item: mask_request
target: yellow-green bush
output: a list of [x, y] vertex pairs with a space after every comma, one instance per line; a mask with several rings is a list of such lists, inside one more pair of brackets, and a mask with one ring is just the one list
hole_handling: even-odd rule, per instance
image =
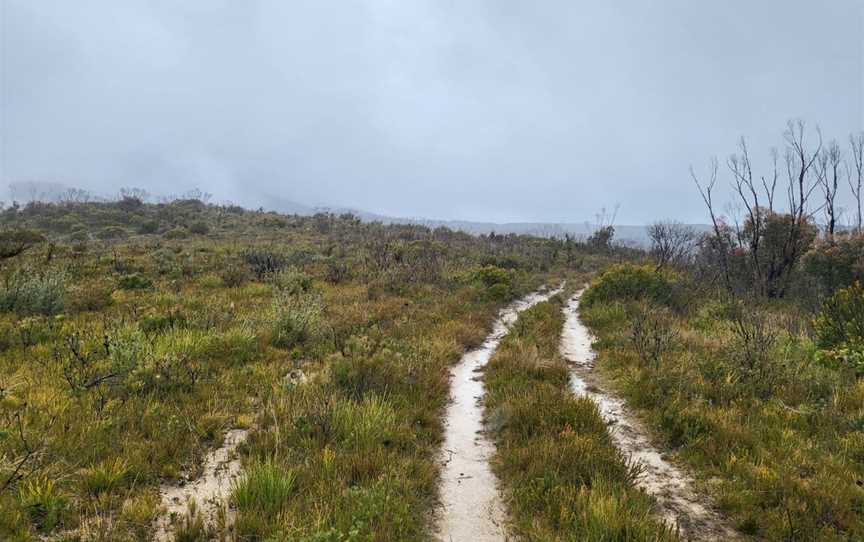
[[64, 310], [67, 295], [66, 280], [66, 274], [58, 269], [50, 268], [41, 269], [27, 268], [20, 268], [7, 277], [0, 287], [0, 312], [14, 312], [20, 315], [52, 315], [60, 313]]
[[659, 272], [650, 266], [625, 263], [611, 266], [601, 273], [591, 284], [590, 288], [583, 294], [582, 303], [586, 308], [598, 302], [617, 301], [630, 301], [645, 300], [664, 305], [671, 305], [674, 300], [673, 279], [669, 271]]

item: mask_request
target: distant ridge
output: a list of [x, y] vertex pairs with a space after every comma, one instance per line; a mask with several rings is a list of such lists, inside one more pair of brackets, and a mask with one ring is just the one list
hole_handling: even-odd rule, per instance
[[[386, 224], [415, 224], [432, 228], [445, 227], [455, 231], [460, 231], [475, 235], [485, 235], [491, 233], [528, 235], [540, 237], [562, 237], [569, 235], [579, 238], [587, 237], [593, 233], [595, 226], [587, 221], [581, 223], [531, 222], [510, 222], [502, 223], [462, 220], [446, 220], [417, 217], [396, 217], [378, 214], [352, 208], [319, 206], [311, 207], [278, 198], [270, 198], [276, 211], [304, 215], [325, 212], [338, 214], [351, 213], [365, 222], [380, 222]], [[648, 246], [647, 226], [635, 225], [619, 225], [615, 224], [616, 241], [635, 246]], [[689, 225], [700, 233], [709, 231], [709, 226], [704, 224]]]

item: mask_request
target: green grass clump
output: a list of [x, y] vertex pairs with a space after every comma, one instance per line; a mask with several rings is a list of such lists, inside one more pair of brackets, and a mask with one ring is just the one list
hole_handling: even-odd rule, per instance
[[296, 478], [293, 472], [285, 468], [271, 458], [249, 465], [246, 471], [232, 489], [231, 501], [241, 513], [248, 513], [259, 514], [270, 517], [275, 517], [286, 505], [296, 490]]
[[320, 299], [314, 294], [301, 293], [296, 295], [286, 292], [280, 292], [274, 300], [272, 309], [273, 313], [271, 324], [272, 344], [277, 347], [288, 348], [303, 344], [316, 337], [321, 330], [321, 318], [324, 307]]
[[19, 492], [19, 498], [21, 506], [26, 512], [34, 526], [42, 532], [50, 532], [60, 525], [68, 504], [68, 499], [61, 491], [55, 481], [47, 478], [33, 478], [24, 483]]
[[373, 396], [365, 398], [360, 404], [349, 401], [340, 401], [333, 407], [331, 423], [334, 437], [341, 446], [352, 449], [372, 449], [380, 445], [392, 437], [396, 430], [397, 416], [393, 408], [384, 400], [378, 397]]
[[116, 491], [124, 485], [128, 477], [129, 471], [126, 462], [120, 458], [114, 458], [85, 469], [81, 472], [81, 483], [83, 488], [86, 493], [92, 496], [97, 496], [103, 493]]

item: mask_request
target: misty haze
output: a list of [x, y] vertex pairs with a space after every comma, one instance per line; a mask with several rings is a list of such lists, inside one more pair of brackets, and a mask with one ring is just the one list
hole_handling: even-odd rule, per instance
[[532, 2], [131, 0], [0, 0], [0, 540], [70, 542], [624, 541], [864, 541], [864, 5], [860, 0], [727, 2]]

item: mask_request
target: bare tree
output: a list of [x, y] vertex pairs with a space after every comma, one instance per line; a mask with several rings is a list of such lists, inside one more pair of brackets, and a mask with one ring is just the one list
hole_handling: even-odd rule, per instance
[[[806, 127], [803, 121], [790, 121], [784, 134], [786, 149], [784, 156], [787, 178], [788, 214], [779, 214], [775, 204], [775, 192], [779, 176], [777, 151], [772, 149], [773, 173], [767, 178], [763, 176], [759, 182], [755, 181], [749, 150], [744, 139], [739, 140], [739, 151], [728, 158], [727, 165], [733, 176], [732, 186], [744, 214], [743, 222], [733, 215], [735, 238], [728, 236], [723, 218], [717, 216], [713, 194], [717, 178], [717, 159], [712, 160], [711, 180], [703, 186], [691, 168], [691, 174], [709, 211], [714, 229], [715, 243], [723, 256], [721, 260], [727, 287], [732, 290], [729, 253], [739, 248], [746, 256], [748, 270], [759, 293], [771, 297], [782, 297], [786, 291], [791, 273], [804, 251], [812, 228], [811, 223], [812, 213], [808, 204], [813, 192], [820, 184], [813, 171], [823, 151], [821, 131], [817, 128], [818, 144], [813, 148], [808, 144]], [[833, 172], [831, 153], [827, 152], [827, 166], [831, 168], [830, 179]], [[837, 194], [832, 183], [832, 194]]]
[[[759, 196], [760, 191], [753, 180], [752, 165], [746, 141], [743, 137], [739, 140], [740, 154], [732, 154], [728, 160], [728, 166], [734, 177], [733, 185], [746, 211], [747, 217], [753, 233], [748, 238], [736, 218], [735, 223], [736, 235], [740, 245], [750, 244], [749, 256], [753, 261], [753, 265], [758, 281], [762, 281], [762, 267], [759, 260], [760, 254], [761, 233], [764, 231], [763, 222], [765, 215], [760, 205]], [[765, 185], [766, 198], [773, 200], [773, 187], [770, 193]]]
[[143, 203], [146, 203], [150, 197], [150, 193], [146, 190], [142, 188], [132, 187], [124, 187], [120, 189], [120, 200], [129, 199], [134, 199], [138, 200]]
[[676, 221], [659, 221], [649, 226], [647, 230], [651, 245], [650, 252], [656, 263], [656, 269], [659, 270], [667, 265], [680, 265], [686, 262], [692, 252], [696, 239], [696, 233], [692, 228]]
[[820, 154], [814, 166], [814, 172], [818, 183], [821, 187], [824, 197], [822, 208], [825, 214], [826, 222], [826, 238], [833, 243], [837, 220], [836, 196], [838, 192], [842, 160], [842, 152], [839, 145], [836, 141], [832, 141]]
[[816, 131], [819, 141], [815, 150], [810, 151], [806, 143], [805, 122], [799, 121], [789, 121], [784, 137], [787, 143], [786, 166], [789, 183], [787, 192], [789, 199], [790, 212], [797, 222], [804, 218], [808, 218], [807, 203], [818, 183], [810, 181], [810, 173], [813, 167], [821, 153], [823, 144], [821, 131], [817, 126]]
[[864, 184], [864, 132], [860, 132], [862, 133], [850, 135], [850, 141], [852, 164], [847, 163], [846, 167], [847, 171], [847, 178], [854, 197], [856, 202], [856, 232], [861, 234], [862, 228], [862, 184]]
[[59, 194], [57, 199], [58, 203], [65, 205], [80, 203], [87, 203], [93, 198], [90, 192], [84, 189], [76, 188], [70, 188]]
[[709, 213], [711, 219], [713, 231], [713, 241], [715, 241], [720, 255], [720, 263], [722, 270], [724, 282], [727, 289], [732, 290], [732, 284], [729, 266], [729, 255], [731, 248], [726, 241], [728, 236], [724, 235], [725, 225], [720, 216], [716, 213], [715, 208], [714, 192], [716, 185], [719, 167], [719, 162], [715, 156], [711, 161], [711, 167], [709, 177], [707, 182], [703, 184], [699, 179], [694, 169], [691, 164], [690, 171], [690, 175], [697, 187]]

